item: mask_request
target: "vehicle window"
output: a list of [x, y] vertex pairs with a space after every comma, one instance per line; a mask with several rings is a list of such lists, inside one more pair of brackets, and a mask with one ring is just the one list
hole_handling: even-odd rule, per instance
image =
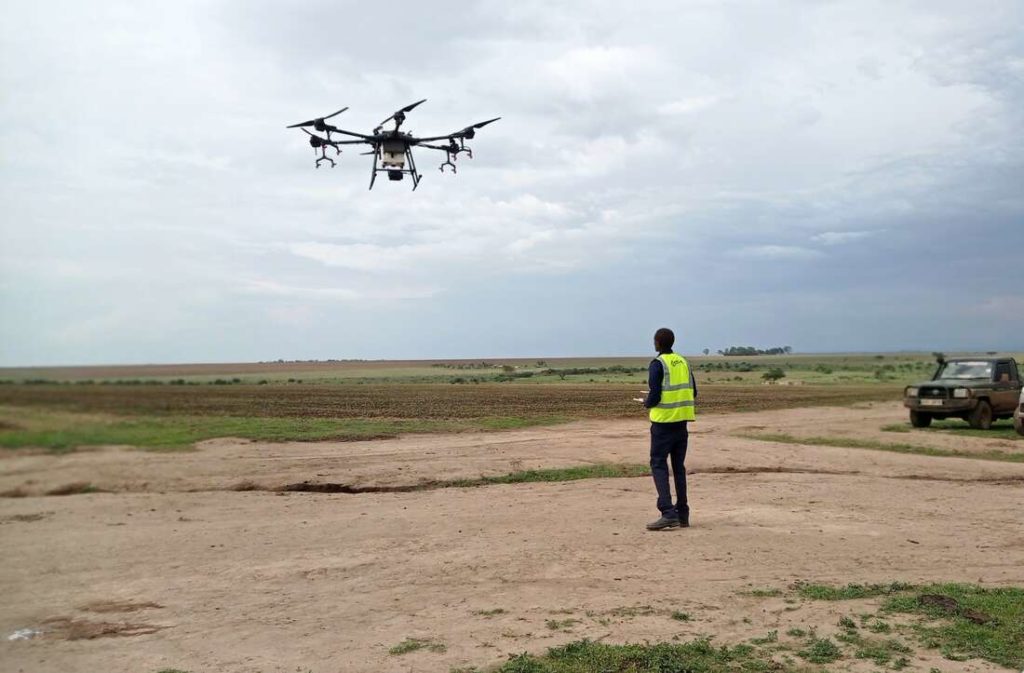
[[996, 366], [995, 381], [1001, 381], [1005, 373], [1007, 380], [1011, 379], [1011, 372], [1009, 363], [998, 363]]
[[944, 365], [937, 378], [944, 379], [981, 379], [992, 380], [993, 366], [992, 362], [976, 361], [956, 361], [952, 362], [948, 362]]

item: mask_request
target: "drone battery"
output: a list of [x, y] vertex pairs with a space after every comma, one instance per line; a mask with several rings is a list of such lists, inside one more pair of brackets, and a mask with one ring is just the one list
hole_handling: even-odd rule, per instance
[[404, 168], [405, 164], [405, 157], [407, 146], [405, 142], [401, 140], [387, 140], [382, 143], [382, 165], [385, 167], [392, 167], [400, 169]]

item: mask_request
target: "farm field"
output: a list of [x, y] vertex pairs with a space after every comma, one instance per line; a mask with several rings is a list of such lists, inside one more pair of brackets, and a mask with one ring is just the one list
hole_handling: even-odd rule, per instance
[[[936, 431], [889, 432], [882, 428], [905, 422], [902, 407], [892, 402], [859, 402], [851, 406], [708, 414], [694, 425], [689, 459], [693, 528], [654, 534], [642, 528], [654, 514], [651, 480], [627, 469], [646, 460], [646, 425], [642, 419], [595, 419], [494, 433], [414, 434], [376, 441], [272, 443], [225, 439], [202, 442], [195, 451], [158, 453], [112, 448], [56, 454], [12, 450], [3, 454], [0, 492], [22, 496], [0, 498], [0, 589], [7, 598], [0, 633], [34, 628], [43, 634], [26, 641], [0, 641], [0, 659], [9, 670], [126, 672], [462, 670], [541, 665], [548, 648], [572, 645], [589, 657], [626, 656], [628, 650], [592, 649], [630, 642], [676, 643], [678, 656], [709, 656], [701, 638], [731, 649], [719, 672], [744, 659], [782, 671], [1019, 671], [1019, 630], [957, 645], [920, 629], [960, 617], [914, 614], [914, 593], [959, 596], [959, 600], [1010, 601], [1024, 581], [1023, 464], [991, 459], [990, 451], [1016, 456], [1023, 443]], [[960, 458], [885, 450], [895, 437], [901, 444], [978, 454]], [[848, 600], [822, 600], [819, 587], [843, 587], [852, 583], [883, 588], [852, 591]], [[814, 444], [821, 435], [880, 444], [873, 449]], [[516, 473], [554, 477], [501, 483], [497, 477]], [[609, 478], [598, 466], [620, 466], [619, 477]]]
[[[0, 385], [0, 448], [38, 447], [65, 451], [79, 446], [122, 444], [153, 448], [187, 448], [196, 441], [225, 436], [264, 440], [340, 440], [390, 437], [411, 432], [458, 432], [548, 425], [586, 418], [621, 418], [643, 416], [643, 408], [633, 400], [642, 388], [608, 384], [576, 384], [541, 386], [512, 383], [462, 386], [442, 384], [338, 384], [166, 386], [160, 385]], [[720, 413], [730, 410], [786, 408], [811, 404], [847, 405], [853, 402], [897, 399], [900, 390], [891, 386], [838, 386], [825, 388], [772, 386], [725, 386], [711, 384], [700, 387], [702, 413]]]
[[[0, 368], [0, 382], [68, 382], [81, 384], [122, 382], [185, 385], [189, 384], [356, 383], [485, 383], [489, 382], [552, 383], [644, 383], [650, 357], [634, 357], [394, 361], [334, 360], [328, 361], [287, 361], [246, 363]], [[760, 384], [765, 371], [778, 368], [786, 373], [785, 381], [821, 385], [891, 384], [900, 385], [930, 377], [935, 365], [933, 355], [922, 353], [861, 353], [857, 354], [799, 354], [748, 356], [687, 355], [703, 383]], [[1024, 354], [1016, 354], [1018, 361], [1024, 360]]]
[[[1024, 621], [1024, 528], [1018, 506], [1024, 496], [1024, 441], [1003, 423], [983, 434], [951, 420], [928, 429], [910, 429], [895, 378], [926, 370], [924, 355], [904, 362], [886, 353], [898, 375], [792, 385], [755, 385], [767, 363], [726, 382], [705, 362], [698, 375], [701, 411], [688, 456], [693, 527], [649, 534], [643, 524], [656, 516], [647, 460], [647, 423], [635, 398], [646, 385], [642, 369], [646, 360], [546, 361], [552, 370], [608, 369], [584, 374], [530, 374], [526, 363], [496, 366], [480, 382], [452, 383], [449, 363], [373, 365], [380, 376], [349, 362], [304, 372], [242, 371], [231, 365], [165, 370], [68, 370], [4, 372], [0, 395], [0, 586], [9, 606], [0, 616], [0, 635], [31, 634], [26, 640], [0, 639], [0, 662], [5, 670], [142, 672], [477, 671], [659, 670], [658, 661], [700, 662], [707, 673], [734, 671], [1020, 671], [1024, 634], [1006, 625]], [[821, 359], [787, 369], [787, 378], [825, 376]], [[920, 597], [936, 595], [956, 609], [921, 608]], [[874, 355], [846, 361], [846, 372], [876, 364]], [[965, 608], [992, 617], [980, 626], [964, 620]], [[484, 368], [453, 370], [482, 378]]]

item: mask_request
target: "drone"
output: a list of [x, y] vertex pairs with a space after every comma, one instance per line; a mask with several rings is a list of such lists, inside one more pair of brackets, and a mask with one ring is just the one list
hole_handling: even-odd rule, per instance
[[[457, 172], [455, 162], [461, 153], [473, 158], [472, 149], [466, 146], [466, 141], [474, 138], [478, 130], [500, 119], [500, 117], [477, 123], [447, 135], [424, 137], [417, 137], [400, 129], [406, 118], [406, 114], [427, 100], [423, 99], [399, 109], [375, 127], [369, 135], [338, 128], [326, 121], [350, 109], [345, 107], [331, 114], [285, 127], [299, 128], [309, 136], [309, 144], [319, 155], [314, 163], [318, 169], [323, 161], [329, 162], [332, 168], [336, 166], [334, 159], [326, 154], [329, 148], [334, 149], [337, 157], [342, 153], [342, 145], [368, 144], [372, 150], [360, 154], [374, 156], [369, 188], [372, 190], [378, 173], [385, 172], [391, 181], [401, 181], [407, 173], [413, 182], [413, 191], [417, 188], [422, 176], [417, 170], [412, 151], [413, 146], [446, 152], [446, 160], [438, 168], [443, 174], [450, 167], [452, 175]], [[335, 139], [331, 137], [332, 133], [356, 139]], [[384, 126], [393, 121], [394, 129], [385, 130]], [[308, 131], [310, 127], [324, 136]], [[445, 141], [447, 144], [430, 144]]]

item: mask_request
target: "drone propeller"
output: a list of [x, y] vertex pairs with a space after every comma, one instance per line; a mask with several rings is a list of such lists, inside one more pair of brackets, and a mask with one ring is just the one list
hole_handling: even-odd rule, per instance
[[480, 129], [489, 124], [490, 124], [502, 118], [498, 117], [469, 126], [454, 134], [453, 137], [463, 137], [467, 139], [471, 139], [474, 138], [476, 130]]
[[318, 131], [324, 132], [334, 128], [326, 124], [325, 125], [325, 120], [336, 116], [350, 108], [345, 107], [331, 114], [326, 116], [287, 126], [286, 128], [293, 128], [313, 126]]
[[400, 109], [384, 120], [378, 125], [378, 128], [383, 127], [388, 121], [395, 120], [399, 127], [403, 121], [404, 122], [406, 114], [427, 100], [422, 98], [422, 100], [406, 106]]

